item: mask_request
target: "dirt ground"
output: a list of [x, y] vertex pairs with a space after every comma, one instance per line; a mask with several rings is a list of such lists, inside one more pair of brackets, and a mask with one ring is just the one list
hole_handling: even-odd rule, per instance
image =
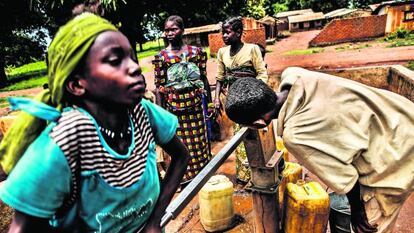
[[[323, 52], [306, 55], [286, 55], [283, 53], [293, 50], [306, 49], [309, 41], [320, 31], [311, 31], [294, 33], [289, 37], [275, 43], [275, 45], [268, 45], [265, 60], [268, 65], [268, 71], [270, 75], [270, 82], [274, 84], [278, 83], [277, 78], [280, 73], [287, 67], [292, 66], [298, 66], [315, 70], [356, 67], [363, 66], [394, 64], [404, 64], [414, 59], [414, 46], [391, 48], [386, 48], [384, 43], [374, 41], [325, 47]], [[166, 228], [166, 232], [205, 232], [202, 228], [198, 214], [197, 196], [176, 219], [170, 222]], [[253, 232], [254, 218], [252, 211], [251, 194], [241, 191], [236, 185], [235, 200], [235, 210], [237, 215], [241, 217], [238, 225], [226, 232]], [[414, 232], [414, 195], [412, 195], [405, 204], [397, 221], [395, 232], [407, 233]], [[219, 174], [224, 174], [235, 181], [234, 175], [235, 173], [234, 156], [232, 154], [229, 158], [218, 171]], [[0, 233], [2, 233], [6, 231], [11, 211], [0, 203]], [[35, 88], [22, 91], [8, 92], [0, 92], [0, 97], [28, 95], [34, 95], [40, 92], [41, 88]], [[209, 59], [207, 66], [208, 77], [210, 84], [215, 84], [216, 63], [216, 59]], [[153, 74], [151, 71], [144, 73], [147, 80], [148, 89], [152, 90], [154, 88], [153, 81]], [[226, 141], [213, 144], [213, 151], [216, 152], [220, 150]], [[140, 61], [140, 64], [144, 66], [151, 66], [150, 62], [152, 58], [147, 58]], [[8, 108], [0, 110], [0, 115], [6, 114], [9, 110]], [[338, 47], [347, 47], [348, 49], [338, 51]]]

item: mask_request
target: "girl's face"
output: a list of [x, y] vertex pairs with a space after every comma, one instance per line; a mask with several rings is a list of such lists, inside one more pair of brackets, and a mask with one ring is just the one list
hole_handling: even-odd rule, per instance
[[240, 41], [241, 35], [241, 33], [239, 32], [233, 31], [232, 26], [229, 24], [224, 24], [222, 29], [222, 37], [225, 44], [228, 45], [234, 44], [236, 42]]
[[145, 81], [136, 57], [127, 38], [122, 33], [114, 31], [107, 31], [100, 34], [90, 48], [86, 58], [86, 68], [84, 73], [80, 79], [85, 90], [84, 97], [92, 101], [107, 103], [112, 103], [129, 106], [134, 105], [140, 102], [145, 91]]
[[169, 43], [172, 43], [177, 42], [182, 39], [182, 35], [184, 31], [184, 30], [179, 27], [174, 21], [167, 21], [164, 26], [164, 29], [165, 35]]

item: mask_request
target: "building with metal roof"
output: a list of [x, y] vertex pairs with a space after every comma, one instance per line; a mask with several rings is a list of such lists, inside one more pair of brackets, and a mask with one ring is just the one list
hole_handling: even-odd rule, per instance
[[313, 29], [321, 28], [325, 19], [324, 13], [320, 12], [316, 12], [318, 13], [312, 13], [301, 15], [289, 16], [288, 19], [289, 27], [289, 31], [299, 31]]

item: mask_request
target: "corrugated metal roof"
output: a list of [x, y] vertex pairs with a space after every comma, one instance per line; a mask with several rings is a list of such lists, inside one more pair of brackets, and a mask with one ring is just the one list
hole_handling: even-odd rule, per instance
[[299, 15], [293, 16], [288, 17], [288, 22], [291, 23], [305, 22], [310, 21], [325, 19], [325, 17], [323, 13], [322, 12], [318, 12], [316, 13], [303, 15]]
[[200, 27], [185, 28], [184, 34], [183, 35], [195, 34], [199, 33], [210, 32], [216, 32], [221, 30], [221, 24], [209, 24], [211, 25], [198, 26]]
[[288, 16], [300, 15], [305, 14], [314, 13], [312, 9], [302, 9], [304, 10], [299, 10], [289, 11], [277, 13], [275, 17], [277, 18], [290, 17]]
[[264, 24], [270, 24], [272, 25], [276, 23], [276, 19], [270, 16], [266, 16], [261, 19], [257, 21]]
[[370, 5], [370, 8], [373, 9], [373, 14], [378, 14], [381, 9], [386, 6], [390, 6], [401, 5], [407, 4], [414, 3], [414, 0], [396, 0], [394, 1], [386, 1], [379, 3], [381, 4], [376, 4]]
[[325, 18], [329, 19], [331, 18], [340, 17], [351, 13], [357, 11], [357, 9], [350, 9], [346, 8], [342, 8], [340, 9], [339, 9], [329, 12], [325, 14]]
[[374, 11], [382, 4], [377, 3], [379, 4], [374, 4], [368, 5], [371, 10]]

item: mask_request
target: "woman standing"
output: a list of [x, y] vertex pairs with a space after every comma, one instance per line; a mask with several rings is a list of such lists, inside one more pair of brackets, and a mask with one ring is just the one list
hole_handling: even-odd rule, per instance
[[188, 148], [190, 153], [191, 158], [185, 175], [182, 182], [183, 185], [187, 183], [198, 174], [205, 165], [210, 161], [211, 157], [209, 134], [208, 105], [211, 101], [211, 94], [206, 74], [206, 67], [207, 55], [201, 48], [184, 44], [182, 37], [184, 30], [183, 20], [180, 16], [174, 15], [166, 19], [164, 26], [165, 35], [168, 42], [168, 47], [160, 52], [153, 61], [155, 76], [155, 91], [157, 98], [157, 103], [178, 117], [179, 123], [177, 134]]
[[[224, 22], [222, 28], [222, 33], [223, 41], [227, 46], [219, 49], [217, 57], [218, 58], [217, 77], [214, 105], [217, 113], [220, 111], [221, 106], [220, 95], [221, 93], [226, 94], [226, 90], [233, 82], [239, 78], [248, 77], [255, 77], [266, 83], [268, 78], [266, 67], [262, 54], [258, 45], [255, 44], [243, 43], [241, 39], [243, 31], [243, 23], [241, 17], [231, 17]], [[236, 162], [237, 180], [244, 183], [249, 181], [250, 177], [250, 171], [247, 165], [247, 158], [243, 144], [236, 149]], [[236, 125], [236, 132], [240, 126]]]

